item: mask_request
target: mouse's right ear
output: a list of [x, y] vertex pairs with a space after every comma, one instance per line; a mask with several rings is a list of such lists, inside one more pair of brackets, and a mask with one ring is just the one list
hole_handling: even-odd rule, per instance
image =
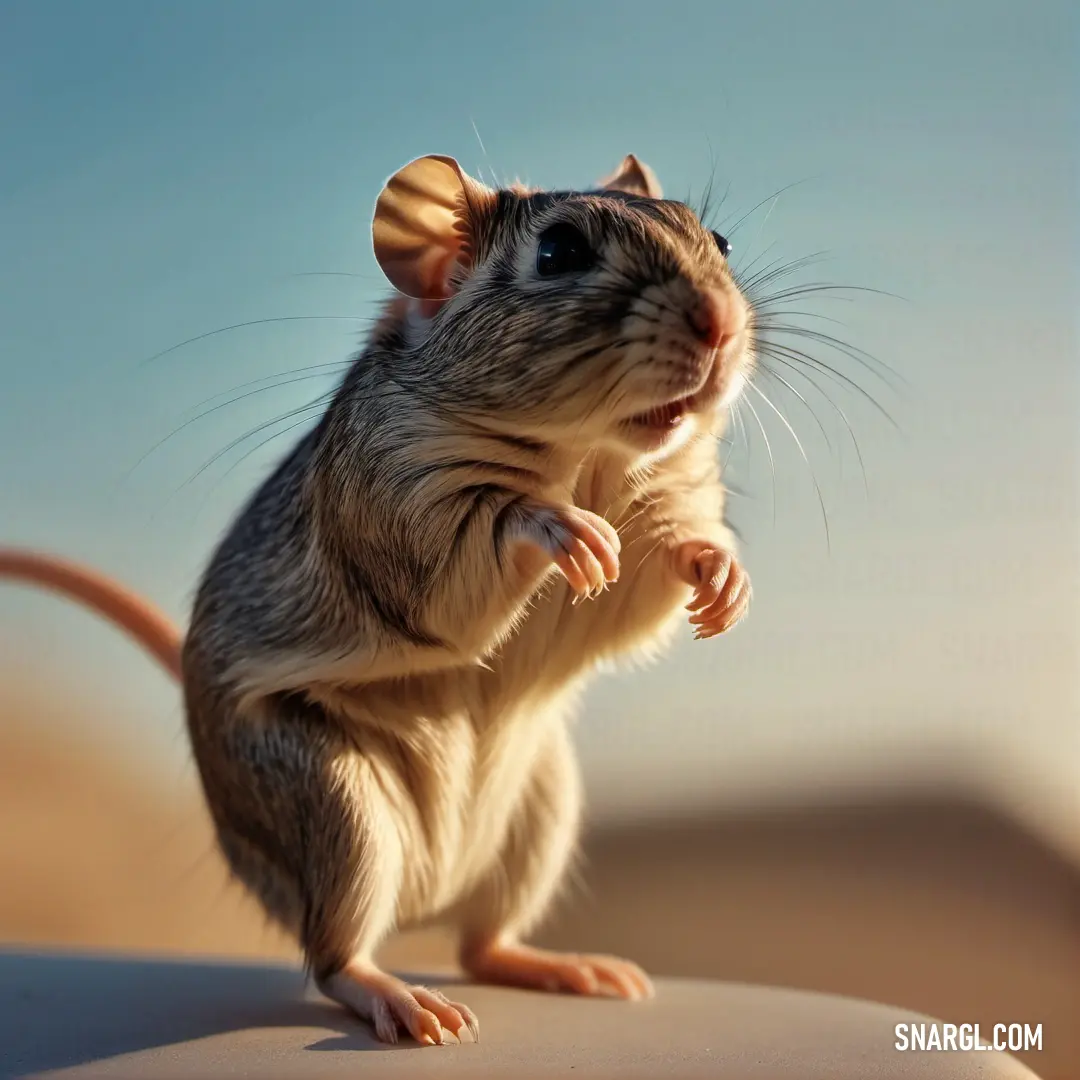
[[387, 278], [399, 292], [424, 302], [425, 314], [433, 314], [452, 294], [453, 270], [469, 265], [473, 257], [473, 241], [479, 216], [495, 202], [496, 193], [467, 175], [453, 157], [430, 155], [411, 161], [388, 179], [376, 203], [372, 231], [375, 257]]
[[619, 192], [658, 200], [663, 198], [662, 188], [653, 170], [633, 154], [629, 154], [623, 160], [615, 172], [600, 181], [598, 186], [602, 190]]

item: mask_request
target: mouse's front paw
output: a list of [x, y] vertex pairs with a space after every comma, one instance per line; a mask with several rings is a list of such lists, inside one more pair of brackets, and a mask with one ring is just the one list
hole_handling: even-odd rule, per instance
[[614, 527], [599, 515], [573, 506], [561, 507], [536, 504], [529, 508], [516, 543], [536, 554], [542, 553], [546, 561], [553, 562], [565, 578], [575, 594], [575, 602], [597, 594], [618, 578], [621, 543]]
[[680, 579], [695, 587], [694, 597], [686, 606], [692, 613], [689, 621], [695, 628], [695, 639], [704, 639], [726, 632], [736, 625], [747, 613], [752, 593], [749, 577], [732, 553], [707, 541], [693, 540], [681, 543], [673, 551], [674, 568]]

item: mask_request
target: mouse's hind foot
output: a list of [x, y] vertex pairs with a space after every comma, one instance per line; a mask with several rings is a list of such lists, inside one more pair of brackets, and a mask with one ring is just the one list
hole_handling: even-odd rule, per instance
[[354, 963], [318, 982], [321, 992], [372, 1024], [377, 1038], [386, 1043], [397, 1043], [401, 1031], [426, 1046], [446, 1043], [445, 1033], [450, 1032], [460, 1043], [464, 1032], [469, 1031], [474, 1042], [479, 1040], [479, 1028], [476, 1016], [466, 1005], [451, 1001], [439, 991], [421, 986], [408, 984], [370, 964]]
[[651, 980], [641, 968], [630, 961], [611, 956], [554, 952], [520, 944], [493, 944], [470, 951], [463, 957], [463, 964], [474, 978], [482, 982], [558, 992], [567, 992], [590, 996], [612, 996], [630, 1000], [640, 1000], [653, 997], [654, 992]]

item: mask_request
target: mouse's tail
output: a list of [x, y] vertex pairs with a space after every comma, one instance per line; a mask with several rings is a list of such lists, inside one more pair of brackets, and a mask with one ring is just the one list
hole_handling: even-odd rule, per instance
[[49, 555], [23, 550], [0, 547], [0, 579], [9, 579], [39, 585], [76, 601], [121, 628], [150, 654], [179, 682], [181, 676], [181, 656], [183, 636], [179, 629], [154, 605], [110, 578], [90, 568]]

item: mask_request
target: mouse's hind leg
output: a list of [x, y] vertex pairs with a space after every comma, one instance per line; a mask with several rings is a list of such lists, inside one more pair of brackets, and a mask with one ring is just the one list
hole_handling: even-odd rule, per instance
[[538, 758], [496, 867], [459, 906], [458, 917], [462, 932], [460, 959], [463, 968], [480, 982], [589, 995], [607, 995], [636, 1000], [653, 996], [651, 980], [636, 963], [615, 957], [593, 954], [561, 953], [529, 946], [522, 940], [543, 916], [563, 882], [576, 845], [580, 811], [580, 782], [566, 725], [555, 724]]
[[372, 954], [393, 926], [401, 884], [405, 838], [371, 763], [341, 729], [316, 706], [296, 698], [263, 701], [223, 721], [219, 712], [201, 715], [196, 707], [189, 714], [196, 757], [222, 850], [236, 877], [256, 895], [272, 918], [295, 935], [302, 947], [311, 973], [322, 992], [372, 1023], [380, 1040], [396, 1043], [400, 1030], [424, 1044], [443, 1043], [446, 1029], [458, 1037], [466, 1027], [476, 1034], [476, 1019], [469, 1009], [425, 987], [411, 986], [378, 968]]

